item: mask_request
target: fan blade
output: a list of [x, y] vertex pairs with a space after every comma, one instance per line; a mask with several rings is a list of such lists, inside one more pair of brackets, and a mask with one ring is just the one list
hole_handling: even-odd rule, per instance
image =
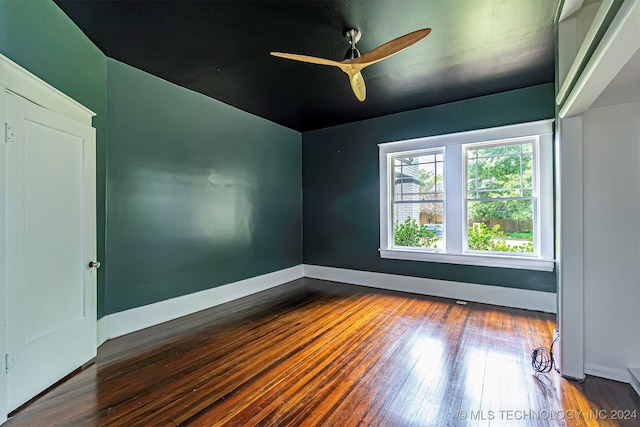
[[344, 64], [336, 61], [315, 57], [303, 55], [277, 52], [269, 52], [272, 56], [309, 63], [316, 64], [334, 66], [338, 67], [342, 69]]
[[377, 62], [397, 53], [419, 41], [425, 37], [431, 32], [431, 28], [426, 28], [412, 32], [388, 42], [355, 59], [347, 61], [354, 65], [361, 65], [360, 69]]
[[366, 88], [364, 80], [362, 74], [358, 71], [357, 73], [353, 74], [350, 73], [349, 76], [352, 89], [354, 93], [358, 100], [362, 102], [366, 99]]

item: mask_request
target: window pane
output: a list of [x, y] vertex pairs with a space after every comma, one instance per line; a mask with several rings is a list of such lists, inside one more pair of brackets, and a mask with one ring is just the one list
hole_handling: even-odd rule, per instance
[[522, 158], [523, 160], [523, 187], [526, 188], [531, 189], [533, 185], [533, 156], [530, 152], [529, 154], [524, 154]]
[[467, 214], [468, 222], [468, 244], [467, 249], [473, 251], [485, 251], [519, 253], [533, 253], [533, 199], [523, 200], [473, 201], [469, 201]]
[[442, 201], [444, 198], [444, 156], [442, 151], [434, 151], [409, 157], [398, 157], [394, 158], [394, 179], [393, 198], [394, 202], [401, 201], [416, 201], [437, 200]]
[[444, 212], [444, 202], [412, 203], [403, 203], [394, 203], [393, 212], [394, 245], [397, 246], [430, 248], [433, 249], [443, 249], [444, 226], [443, 222]]
[[533, 162], [532, 143], [527, 143], [485, 148], [476, 148], [467, 150], [467, 199], [504, 198], [523, 197], [528, 196], [532, 193], [533, 181]]
[[393, 159], [394, 170], [393, 205], [392, 221], [394, 246], [431, 249], [444, 249], [444, 243], [444, 169], [444, 149], [427, 151], [409, 156], [400, 156]]

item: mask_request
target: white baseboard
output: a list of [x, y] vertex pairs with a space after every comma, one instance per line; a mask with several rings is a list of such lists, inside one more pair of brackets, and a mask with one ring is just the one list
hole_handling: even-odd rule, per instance
[[603, 378], [627, 383], [630, 383], [631, 375], [629, 370], [610, 367], [592, 363], [585, 362], [585, 374], [586, 374]]
[[100, 347], [103, 343], [107, 341], [108, 337], [108, 316], [106, 315], [97, 320], [97, 347]]
[[512, 307], [556, 313], [556, 298], [554, 293], [518, 289], [421, 278], [310, 265], [299, 265], [293, 267], [187, 295], [108, 315], [98, 320], [97, 326], [98, 336], [98, 346], [108, 339], [117, 337], [184, 316], [277, 286], [303, 277], [307, 277], [392, 290]]
[[107, 326], [107, 338], [114, 338], [187, 315], [218, 305], [256, 293], [303, 277], [303, 265], [293, 267], [194, 293], [108, 315], [106, 320]]
[[640, 395], [640, 367], [631, 367], [629, 368], [630, 376], [630, 382], [632, 386], [638, 395]]
[[362, 271], [304, 264], [304, 276], [306, 277], [378, 288], [414, 293], [460, 300], [477, 302], [510, 307], [521, 308], [552, 313], [556, 313], [556, 294], [552, 293], [512, 288], [465, 283], [441, 280]]

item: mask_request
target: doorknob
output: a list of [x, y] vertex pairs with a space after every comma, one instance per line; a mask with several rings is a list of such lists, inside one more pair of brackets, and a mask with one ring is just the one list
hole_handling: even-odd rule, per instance
[[93, 268], [98, 269], [100, 267], [101, 263], [98, 261], [90, 261], [88, 265], [89, 268]]

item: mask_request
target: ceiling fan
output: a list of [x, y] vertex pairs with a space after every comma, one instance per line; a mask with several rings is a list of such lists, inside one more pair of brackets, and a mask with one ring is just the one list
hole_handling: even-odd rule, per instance
[[339, 68], [349, 76], [350, 83], [353, 91], [358, 100], [364, 101], [366, 97], [366, 87], [361, 72], [364, 68], [391, 56], [412, 45], [425, 37], [431, 32], [431, 28], [425, 28], [404, 35], [386, 43], [361, 56], [360, 53], [356, 47], [356, 43], [360, 40], [362, 33], [356, 29], [350, 29], [345, 32], [345, 36], [350, 44], [350, 48], [347, 52], [343, 61], [337, 61], [310, 56], [278, 52], [269, 52], [274, 56], [314, 64], [334, 66]]

